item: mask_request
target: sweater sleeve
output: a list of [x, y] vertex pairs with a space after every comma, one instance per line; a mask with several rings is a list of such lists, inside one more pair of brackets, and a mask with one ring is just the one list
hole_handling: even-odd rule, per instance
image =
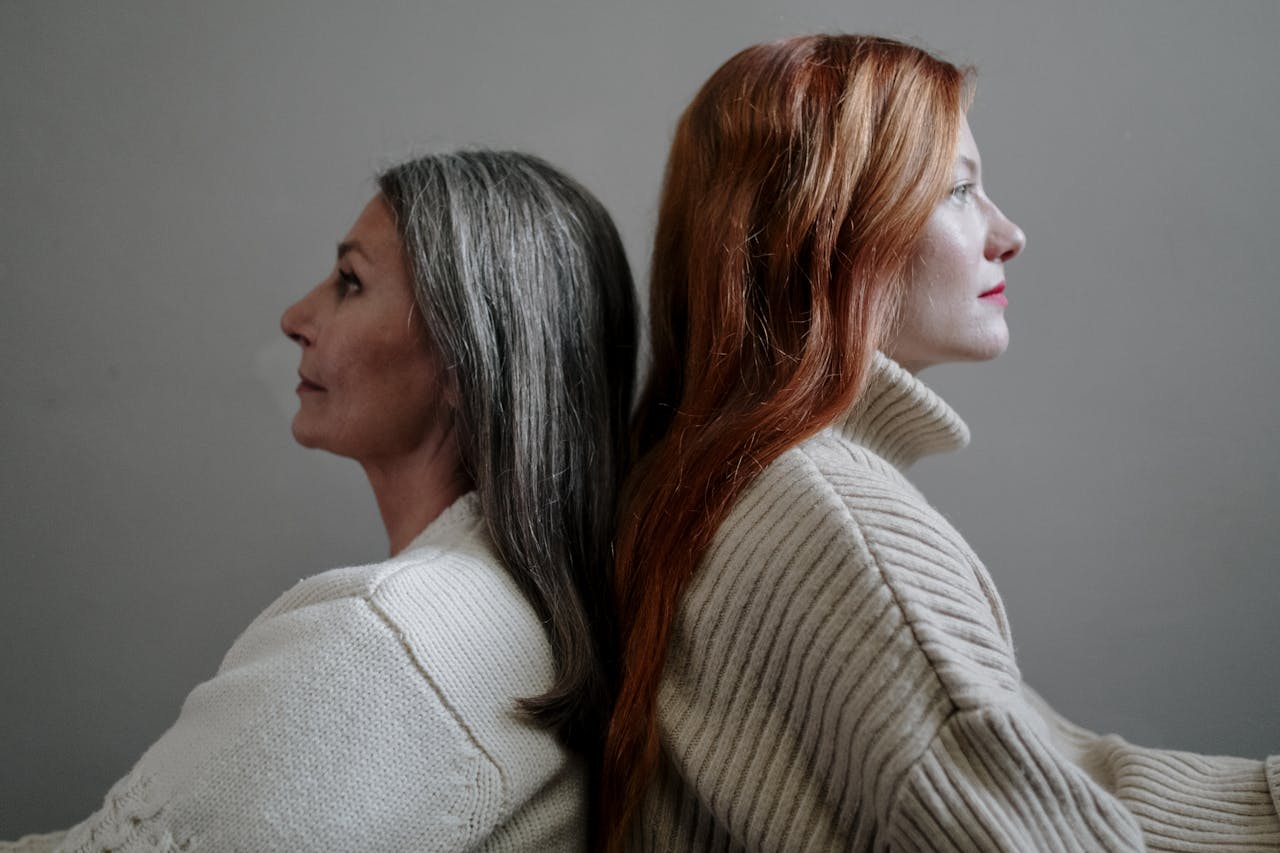
[[[985, 571], [940, 521], [936, 529], [912, 523], [911, 552], [932, 555], [927, 571], [919, 563], [908, 568], [902, 552], [885, 546], [897, 535], [880, 519], [861, 511], [865, 539], [898, 598], [951, 702], [951, 710], [925, 749], [912, 763], [893, 800], [887, 833], [890, 849], [961, 851], [1083, 850], [1258, 851], [1280, 849], [1280, 828], [1275, 799], [1276, 766], [1255, 761], [1140, 748], [1113, 736], [1100, 737], [1065, 721], [1024, 684], [1011, 688], [1006, 678], [1017, 673], [1011, 649], [993, 640], [1002, 633], [998, 598], [989, 611], [966, 606], [956, 596], [945, 606], [920, 594], [921, 578], [962, 577], [969, 561], [980, 591]], [[975, 636], [988, 638], [967, 648], [962, 639]], [[908, 510], [899, 506], [889, 515], [900, 519]]]
[[1039, 695], [1024, 685], [1022, 694], [1047, 728], [1050, 742], [1066, 758], [1083, 769], [1098, 786], [1117, 798], [1137, 818], [1152, 849], [1220, 849], [1224, 848], [1280, 850], [1280, 756], [1273, 756], [1264, 762], [1227, 756], [1210, 756], [1181, 751], [1153, 749], [1130, 744], [1116, 735], [1100, 736], [1069, 721], [1054, 711]]
[[888, 836], [890, 849], [908, 851], [982, 851], [1078, 850], [1137, 851], [1145, 849], [1142, 834], [1131, 814], [1096, 787], [1080, 769], [1061, 759], [1025, 716], [1006, 709], [984, 708], [956, 712], [939, 731], [927, 751], [915, 761], [893, 809]]
[[261, 618], [233, 646], [217, 675], [191, 691], [176, 722], [107, 795], [101, 809], [66, 835], [57, 850], [249, 849], [385, 849], [464, 850], [490, 834], [503, 816], [503, 783], [498, 770], [407, 651], [394, 628], [362, 597], [339, 597]]
[[[957, 533], [932, 509], [887, 482], [881, 491], [866, 477], [846, 502], [873, 565], [893, 594], [898, 609], [947, 701], [933, 707], [946, 710], [925, 749], [918, 753], [895, 788], [880, 788], [879, 795], [890, 794], [887, 840], [891, 849], [976, 851], [1073, 850], [1278, 850], [1280, 837], [1274, 790], [1263, 762], [1137, 748], [1115, 737], [1102, 738], [1068, 723], [1021, 683], [1000, 604], [986, 571]], [[917, 694], [931, 679], [924, 676], [916, 681]]]
[[[1029, 850], [1274, 851], [1280, 848], [1280, 825], [1261, 762], [1137, 748], [1116, 738], [1098, 738], [1074, 756], [1059, 748], [1054, 738], [1026, 708], [979, 708], [954, 714], [910, 772], [893, 813], [889, 841], [891, 849], [929, 851], [1018, 851]], [[1110, 778], [1099, 779], [1085, 769], [1090, 763]], [[1085, 767], [1072, 758], [1085, 758]]]
[[[790, 453], [774, 463], [731, 511], [684, 597], [658, 697], [664, 759], [631, 831], [632, 850], [737, 849], [756, 851], [882, 850], [1025, 851], [1206, 850], [1227, 837], [1241, 850], [1277, 849], [1273, 807], [1259, 763], [1201, 759], [1154, 765], [1150, 754], [1107, 752], [1108, 738], [1093, 746], [1043, 716], [1024, 691], [1002, 605], [985, 569], [961, 536], [887, 464], [850, 459], [848, 448], [819, 446], [810, 454]], [[1103, 755], [1127, 770], [1114, 786], [1093, 769]]]

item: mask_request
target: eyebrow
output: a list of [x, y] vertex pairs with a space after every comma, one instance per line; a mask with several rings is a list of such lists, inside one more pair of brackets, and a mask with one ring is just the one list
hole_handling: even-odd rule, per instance
[[958, 165], [967, 167], [972, 172], [976, 174], [980, 172], [980, 166], [974, 159], [964, 155], [962, 155], [957, 158]]
[[339, 260], [345, 255], [350, 252], [354, 252], [363, 256], [368, 262], [372, 263], [372, 259], [368, 253], [358, 241], [344, 241], [337, 244], [336, 255]]

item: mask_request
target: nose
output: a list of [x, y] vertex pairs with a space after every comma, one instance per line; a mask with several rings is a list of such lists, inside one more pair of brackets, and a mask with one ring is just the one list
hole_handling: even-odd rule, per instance
[[289, 306], [283, 313], [281, 319], [281, 329], [284, 334], [304, 348], [310, 346], [314, 340], [314, 313], [310, 307], [311, 298], [315, 293], [314, 289], [301, 299]]
[[1026, 243], [1026, 237], [1022, 229], [1009, 219], [1000, 209], [993, 206], [994, 215], [988, 235], [987, 248], [987, 255], [990, 260], [997, 260], [1003, 263], [1010, 261], [1024, 250]]

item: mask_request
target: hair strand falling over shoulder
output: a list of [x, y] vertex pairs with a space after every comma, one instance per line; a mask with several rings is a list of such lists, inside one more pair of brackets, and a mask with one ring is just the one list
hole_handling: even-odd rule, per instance
[[555, 666], [554, 681], [544, 695], [522, 699], [523, 710], [595, 764], [613, 690], [608, 670], [615, 631], [609, 581], [617, 490], [628, 460], [626, 426], [633, 382], [636, 338], [633, 284], [621, 240], [606, 210], [585, 188], [542, 160], [524, 153], [480, 150], [422, 157], [387, 170], [378, 183], [394, 211], [414, 276], [416, 302], [431, 340], [438, 348], [456, 386], [464, 463], [478, 492], [486, 525], [501, 560], [546, 626]]
[[678, 121], [667, 168], [651, 265], [650, 313], [654, 362], [631, 430], [637, 463], [626, 483], [618, 533], [615, 576], [623, 676], [606, 740], [600, 826], [604, 847], [617, 850], [657, 765], [660, 745], [655, 701], [673, 625], [684, 591], [722, 521], [759, 472], [787, 449], [830, 423], [852, 406], [863, 389], [874, 352], [888, 339], [898, 309], [910, 250], [946, 187], [967, 91], [965, 72], [913, 46], [880, 37], [817, 34], [753, 46], [732, 57], [712, 75]]

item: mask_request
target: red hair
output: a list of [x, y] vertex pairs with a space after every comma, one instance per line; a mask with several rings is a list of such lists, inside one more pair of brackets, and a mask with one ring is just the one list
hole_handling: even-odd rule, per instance
[[650, 317], [654, 360], [633, 426], [637, 463], [626, 483], [616, 546], [616, 593], [620, 616], [621, 680], [605, 748], [600, 828], [607, 846], [615, 850], [655, 768], [660, 749], [655, 704], [672, 626], [685, 588], [733, 503], [759, 472], [788, 448], [825, 427], [852, 406], [863, 390], [873, 354], [892, 332], [911, 251], [932, 210], [946, 193], [967, 90], [964, 72], [917, 48], [884, 38], [819, 34], [748, 47], [720, 67], [698, 93], [677, 124], [665, 178], [651, 268]]

